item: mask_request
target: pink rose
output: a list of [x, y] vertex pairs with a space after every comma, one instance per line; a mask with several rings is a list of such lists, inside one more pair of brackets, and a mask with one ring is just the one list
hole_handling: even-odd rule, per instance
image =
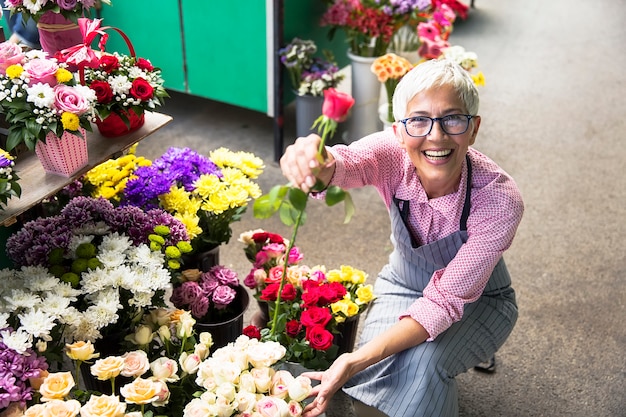
[[220, 285], [215, 290], [212, 295], [212, 301], [216, 304], [216, 308], [219, 309], [225, 308], [227, 306], [233, 301], [236, 295], [236, 290], [228, 286]]
[[86, 97], [81, 94], [79, 89], [62, 84], [54, 86], [55, 100], [55, 106], [58, 110], [68, 112], [79, 116], [90, 110], [90, 104]]
[[351, 95], [337, 90], [333, 88], [328, 88], [323, 91], [324, 99], [322, 107], [322, 114], [328, 118], [338, 123], [346, 120], [349, 111], [354, 104], [355, 100]]
[[58, 67], [57, 63], [51, 60], [39, 58], [36, 58], [24, 64], [25, 73], [30, 80], [29, 85], [31, 86], [37, 83], [47, 84], [51, 86], [57, 85], [56, 74]]
[[21, 47], [16, 44], [12, 42], [4, 42], [0, 44], [0, 69], [3, 73], [11, 65], [18, 64], [23, 60], [24, 56]]

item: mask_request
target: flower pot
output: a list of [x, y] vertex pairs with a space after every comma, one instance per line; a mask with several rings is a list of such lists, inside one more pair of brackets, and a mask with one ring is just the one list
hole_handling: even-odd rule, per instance
[[347, 134], [345, 138], [346, 142], [350, 143], [381, 129], [379, 122], [378, 111], [382, 85], [378, 80], [377, 76], [371, 71], [371, 66], [377, 57], [364, 57], [355, 55], [348, 51], [348, 55], [351, 65], [351, 94], [355, 101], [348, 119]]
[[296, 95], [295, 103], [296, 107], [296, 133], [298, 137], [304, 137], [311, 133], [317, 132], [311, 128], [315, 121], [322, 113], [322, 107], [324, 99], [324, 96], [302, 95]]
[[101, 135], [108, 137], [120, 137], [135, 131], [142, 127], [145, 122], [145, 118], [143, 110], [139, 116], [132, 110], [127, 111], [123, 110], [119, 112], [113, 112], [103, 120], [99, 119], [96, 120], [96, 124]]
[[243, 323], [244, 315], [249, 305], [249, 295], [245, 287], [241, 285], [237, 289], [237, 295], [233, 303], [235, 313], [222, 321], [216, 322], [196, 322], [195, 329], [197, 333], [206, 332], [211, 333], [213, 340], [213, 345], [210, 350], [214, 351], [219, 348], [226, 346], [229, 342], [233, 342], [243, 333]]
[[389, 103], [384, 103], [386, 104], [382, 104], [379, 108], [379, 118], [382, 124], [383, 128], [384, 129], [388, 129], [389, 127], [390, 129], [393, 124], [393, 122], [388, 120]]
[[80, 128], [81, 136], [65, 131], [60, 139], [52, 131], [47, 134], [45, 143], [41, 141], [38, 141], [35, 148], [35, 152], [45, 171], [49, 173], [70, 177], [75, 174], [88, 164], [88, 149], [87, 145], [86, 132], [84, 128]]
[[78, 25], [65, 17], [59, 13], [48, 11], [41, 16], [37, 24], [39, 34], [40, 44], [43, 50], [52, 56], [57, 52], [79, 44], [83, 44], [83, 37]]
[[214, 248], [207, 251], [197, 252], [190, 254], [184, 254], [182, 257], [183, 261], [184, 269], [198, 269], [203, 272], [208, 272], [210, 268], [214, 266], [219, 265], [219, 261], [220, 245]]
[[343, 322], [338, 324], [337, 329], [340, 333], [336, 334], [333, 343], [339, 347], [337, 355], [338, 356], [344, 353], [352, 352], [354, 348], [358, 331], [359, 320], [362, 314], [355, 315], [357, 316], [350, 317]]

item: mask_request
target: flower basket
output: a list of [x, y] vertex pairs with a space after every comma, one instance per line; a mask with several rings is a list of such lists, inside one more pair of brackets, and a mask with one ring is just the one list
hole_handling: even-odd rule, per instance
[[45, 143], [41, 141], [37, 142], [35, 150], [37, 156], [46, 172], [63, 176], [70, 177], [88, 164], [88, 151], [86, 135], [86, 130], [83, 128], [79, 128], [80, 135], [75, 134], [65, 131], [60, 138], [51, 131], [47, 134]]
[[144, 126], [145, 118], [143, 110], [139, 115], [132, 110], [130, 111], [122, 110], [118, 112], [115, 111], [111, 113], [103, 119], [97, 118], [96, 123], [97, 127], [101, 135], [107, 137], [117, 137], [125, 135], [135, 131]]
[[48, 11], [42, 15], [37, 24], [39, 35], [40, 43], [43, 50], [53, 56], [57, 52], [81, 43], [83, 38], [78, 25], [65, 17], [61, 14], [52, 11]]

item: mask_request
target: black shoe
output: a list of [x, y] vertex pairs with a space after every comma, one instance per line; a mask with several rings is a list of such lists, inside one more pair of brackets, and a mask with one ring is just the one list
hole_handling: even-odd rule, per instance
[[474, 367], [475, 370], [480, 372], [489, 373], [494, 373], [496, 369], [496, 364], [495, 355], [488, 360], [480, 363]]

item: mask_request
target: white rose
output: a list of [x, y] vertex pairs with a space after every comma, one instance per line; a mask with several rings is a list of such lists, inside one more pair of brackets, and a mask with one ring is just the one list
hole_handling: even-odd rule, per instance
[[253, 367], [268, 367], [274, 364], [286, 355], [286, 348], [277, 342], [271, 341], [260, 343], [247, 351], [248, 360]]
[[288, 392], [290, 399], [298, 402], [302, 401], [308, 397], [312, 390], [311, 380], [307, 377], [302, 376], [298, 376], [291, 381], [288, 385]]
[[188, 374], [195, 374], [199, 367], [201, 362], [201, 358], [196, 354], [190, 354], [183, 352], [178, 360], [182, 370]]
[[271, 379], [275, 371], [267, 366], [262, 368], [253, 368], [250, 372], [254, 379], [255, 384], [257, 393], [267, 393], [271, 387]]
[[232, 383], [225, 382], [225, 383], [220, 384], [215, 391], [216, 395], [220, 398], [224, 398], [230, 402], [234, 400], [236, 392], [236, 388], [234, 384]]
[[150, 366], [154, 379], [167, 382], [174, 382], [180, 380], [177, 374], [178, 370], [178, 366], [176, 362], [172, 359], [164, 357], [160, 357], [151, 363]]
[[124, 360], [124, 366], [121, 375], [128, 377], [138, 377], [144, 374], [150, 367], [149, 360], [146, 352], [140, 350], [128, 352], [121, 356]]

